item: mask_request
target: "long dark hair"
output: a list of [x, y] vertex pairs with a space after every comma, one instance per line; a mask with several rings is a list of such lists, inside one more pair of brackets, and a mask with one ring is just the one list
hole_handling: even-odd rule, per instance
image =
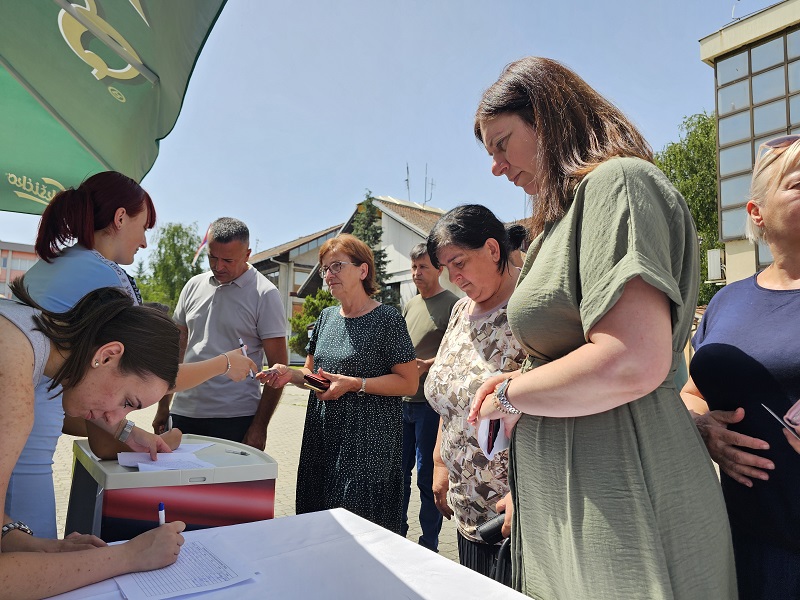
[[179, 329], [168, 316], [156, 309], [136, 305], [126, 293], [117, 288], [100, 288], [87, 294], [71, 309], [62, 313], [55, 313], [43, 309], [32, 300], [25, 287], [23, 278], [16, 279], [11, 285], [11, 291], [19, 301], [40, 311], [40, 315], [34, 316], [36, 328], [47, 336], [58, 350], [68, 354], [66, 359], [53, 378], [50, 390], [61, 384], [66, 389], [74, 387], [82, 380], [90, 366], [92, 357], [98, 348], [109, 342], [117, 341], [124, 345], [125, 350], [120, 359], [119, 368], [123, 373], [135, 374], [144, 377], [151, 374], [168, 383], [170, 389], [174, 387], [179, 366]]
[[499, 79], [483, 93], [475, 115], [474, 135], [483, 144], [481, 128], [483, 123], [503, 114], [515, 114], [535, 131], [538, 142], [538, 155], [535, 159], [539, 167], [538, 195], [534, 202], [531, 231], [533, 236], [541, 232], [545, 224], [562, 218], [571, 200], [574, 188], [589, 173], [600, 164], [613, 157], [637, 157], [652, 163], [652, 149], [638, 130], [619, 109], [601, 95], [570, 69], [551, 59], [536, 57], [527, 57], [512, 63], [504, 69]]
[[116, 211], [123, 207], [129, 216], [134, 217], [146, 209], [148, 213], [146, 226], [149, 230], [155, 225], [156, 215], [153, 203], [148, 193], [133, 179], [115, 171], [105, 171], [87, 178], [78, 188], [69, 188], [55, 195], [43, 213], [40, 222], [35, 247], [37, 255], [42, 259], [49, 262], [58, 255], [64, 245], [73, 239], [88, 249], [94, 249], [94, 231], [103, 230], [112, 224]]
[[427, 249], [430, 260], [435, 269], [440, 267], [437, 250], [450, 244], [469, 249], [475, 249], [483, 247], [487, 240], [491, 238], [496, 240], [499, 244], [500, 259], [498, 263], [498, 272], [503, 273], [508, 267], [510, 243], [506, 227], [494, 214], [491, 210], [481, 205], [460, 205], [445, 213], [434, 225], [427, 239]]

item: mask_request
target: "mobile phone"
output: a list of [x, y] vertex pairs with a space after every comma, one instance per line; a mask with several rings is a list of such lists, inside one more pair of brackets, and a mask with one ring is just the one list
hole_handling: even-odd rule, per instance
[[330, 386], [330, 380], [323, 378], [313, 374], [304, 375], [304, 385], [308, 388], [318, 392], [323, 392], [327, 391]]
[[783, 419], [782, 419], [774, 412], [768, 407], [762, 403], [761, 405], [784, 427], [796, 438], [800, 441], [800, 436], [796, 432], [792, 426]]
[[499, 418], [495, 420], [490, 420], [488, 426], [487, 447], [487, 451], [490, 452], [493, 450], [497, 437], [500, 431], [500, 427], [502, 426], [502, 422]]

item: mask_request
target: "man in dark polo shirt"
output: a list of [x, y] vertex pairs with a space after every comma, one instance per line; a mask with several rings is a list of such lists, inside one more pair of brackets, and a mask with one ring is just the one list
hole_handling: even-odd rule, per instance
[[425, 377], [433, 362], [446, 329], [453, 306], [458, 299], [453, 293], [444, 289], [439, 283], [442, 267], [437, 269], [432, 266], [425, 243], [420, 243], [413, 248], [410, 255], [412, 262], [412, 278], [419, 293], [406, 304], [403, 311], [410, 336], [415, 348], [420, 379], [416, 395], [404, 398], [403, 423], [403, 459], [404, 493], [402, 534], [406, 535], [408, 530], [407, 515], [411, 491], [411, 474], [415, 464], [417, 469], [417, 484], [420, 494], [421, 506], [419, 516], [422, 533], [418, 544], [438, 552], [438, 538], [442, 523], [442, 516], [435, 504], [432, 489], [433, 465], [433, 452], [437, 437], [439, 416], [429, 405], [424, 394]]

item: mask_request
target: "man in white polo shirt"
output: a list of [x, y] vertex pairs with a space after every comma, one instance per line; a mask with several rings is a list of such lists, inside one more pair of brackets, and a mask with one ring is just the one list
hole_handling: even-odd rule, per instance
[[[240, 337], [247, 347], [247, 355], [258, 365], [262, 365], [265, 352], [268, 364], [287, 364], [286, 323], [284, 308], [278, 289], [265, 277], [247, 262], [250, 255], [248, 227], [237, 219], [223, 217], [213, 222], [209, 228], [208, 255], [211, 271], [192, 277], [183, 288], [173, 317], [186, 339], [184, 361], [190, 363], [214, 357], [236, 346]], [[173, 395], [171, 410], [169, 396], [161, 400], [153, 426], [155, 432], [162, 431], [171, 415], [173, 425], [184, 432], [216, 437], [244, 443], [261, 450], [265, 449], [267, 426], [281, 396], [281, 390], [265, 386], [262, 393], [257, 379], [247, 378], [240, 382], [234, 382], [223, 376], [218, 376], [196, 387]]]

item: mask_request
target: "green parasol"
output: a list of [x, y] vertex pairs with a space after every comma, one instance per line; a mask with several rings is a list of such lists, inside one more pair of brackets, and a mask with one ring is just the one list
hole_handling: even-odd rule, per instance
[[168, 135], [177, 119], [195, 62], [226, 0], [25, 0], [0, 0], [0, 210], [40, 214], [54, 194], [102, 170], [116, 170], [140, 181], [156, 161], [159, 141]]

